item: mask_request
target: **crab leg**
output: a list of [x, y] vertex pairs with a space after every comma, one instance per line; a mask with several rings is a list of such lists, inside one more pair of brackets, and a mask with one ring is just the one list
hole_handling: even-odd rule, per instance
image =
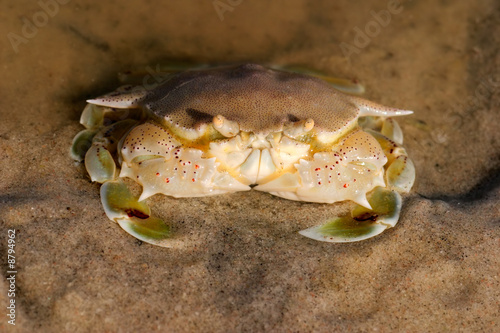
[[300, 234], [309, 238], [320, 241], [339, 243], [361, 241], [375, 236], [381, 233], [388, 228], [394, 227], [398, 220], [402, 203], [401, 197], [397, 192], [380, 187], [376, 187], [368, 196], [368, 201], [373, 209], [371, 210], [357, 204], [354, 209], [348, 214], [330, 219], [324, 224], [300, 231]]
[[379, 132], [367, 129], [366, 131], [373, 135], [379, 143], [388, 159], [388, 161], [385, 166], [385, 175], [387, 186], [391, 189], [406, 193], [410, 191], [415, 179], [415, 168], [413, 162], [408, 156], [405, 149], [395, 142], [380, 133]]
[[116, 175], [116, 165], [112, 155], [116, 150], [119, 140], [133, 126], [137, 123], [135, 120], [129, 119], [117, 122], [107, 127], [101, 128], [101, 130], [93, 137], [91, 146], [85, 155], [85, 166], [92, 180], [101, 183], [114, 179]]
[[171, 232], [170, 227], [161, 219], [151, 216], [150, 208], [143, 202], [138, 201], [138, 198], [133, 195], [123, 181], [119, 179], [118, 180], [105, 182], [101, 187], [101, 200], [106, 214], [108, 218], [118, 223], [125, 231], [138, 239], [151, 244], [159, 246], [168, 247], [172, 246], [165, 241], [170, 238]]
[[74, 137], [71, 148], [70, 153], [71, 157], [75, 160], [79, 162], [83, 161], [87, 152], [92, 145], [93, 138], [97, 132], [94, 130], [85, 129], [80, 132]]
[[[73, 159], [80, 162], [84, 160], [86, 154], [94, 143], [104, 144], [107, 150], [110, 142], [116, 147], [120, 134], [124, 131], [116, 131], [124, 128], [128, 130], [128, 127], [135, 123], [130, 120], [137, 120], [141, 119], [142, 111], [134, 112], [135, 110], [117, 110], [92, 104], [87, 104], [82, 113], [80, 118], [80, 122], [86, 129], [81, 131], [74, 137], [70, 153]], [[104, 122], [114, 124], [105, 128]], [[121, 122], [120, 119], [125, 119], [127, 122]]]
[[116, 165], [110, 152], [104, 145], [97, 143], [93, 143], [89, 150], [87, 152], [85, 156], [85, 166], [90, 176], [91, 180], [99, 183], [103, 183], [114, 179], [116, 175]]
[[80, 122], [86, 129], [81, 131], [74, 137], [70, 153], [73, 159], [80, 162], [84, 160], [86, 154], [92, 145], [93, 139], [99, 129], [103, 126], [104, 114], [104, 109], [100, 107], [96, 106], [92, 104], [87, 104], [82, 113], [80, 118]]
[[359, 124], [362, 128], [366, 130], [370, 130], [378, 132], [387, 138], [393, 141], [399, 145], [403, 145], [403, 134], [401, 129], [398, 123], [392, 118], [377, 117], [371, 116], [359, 118]]

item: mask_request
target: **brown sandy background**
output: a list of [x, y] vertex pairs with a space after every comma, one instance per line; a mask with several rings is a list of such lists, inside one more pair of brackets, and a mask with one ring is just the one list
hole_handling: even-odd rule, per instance
[[[7, 324], [7, 285], [4, 277], [0, 283], [0, 331], [25, 332], [239, 332], [449, 332], [500, 332], [500, 213], [499, 209], [500, 179], [500, 6], [497, 1], [408, 1], [359, 53], [345, 57], [339, 45], [343, 42], [354, 45], [355, 27], [362, 29], [375, 18], [369, 13], [388, 9], [388, 0], [356, 2], [349, 1], [255, 0], [232, 1], [233, 6], [219, 19], [212, 0], [155, 2], [149, 1], [68, 1], [44, 22], [43, 9], [37, 1], [3, 1], [0, 12], [1, 51], [0, 110], [0, 265], [3, 277], [7, 276], [7, 229], [17, 229], [16, 327]], [[328, 244], [305, 239], [295, 232], [337, 213], [346, 207], [294, 202], [255, 192], [196, 199], [152, 198], [149, 202], [157, 215], [171, 221], [185, 246], [171, 250], [138, 242], [107, 219], [100, 204], [99, 185], [90, 183], [82, 165], [71, 161], [68, 152], [73, 136], [83, 128], [77, 123], [86, 99], [118, 87], [117, 72], [155, 68], [175, 59], [210, 63], [251, 61], [261, 63], [300, 64], [340, 77], [358, 79], [366, 86], [368, 98], [389, 105], [415, 110], [415, 115], [399, 120], [405, 134], [405, 145], [417, 168], [417, 181], [411, 193], [407, 195], [398, 226], [375, 238], [355, 244]], [[9, 40], [9, 32], [26, 39], [15, 50]], [[23, 31], [26, 20], [38, 19], [38, 31]]]

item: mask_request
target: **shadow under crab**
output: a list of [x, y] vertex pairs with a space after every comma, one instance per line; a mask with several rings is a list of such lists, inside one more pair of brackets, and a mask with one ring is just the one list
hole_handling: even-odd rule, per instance
[[[171, 75], [165, 82], [151, 90], [125, 87], [107, 95], [91, 100], [82, 113], [81, 123], [87, 128], [75, 136], [71, 155], [78, 160], [83, 160], [92, 180], [102, 183], [101, 198], [107, 216], [135, 237], [155, 245], [170, 246], [172, 237], [169, 224], [152, 216], [144, 200], [159, 193], [175, 197], [197, 197], [254, 189], [292, 200], [327, 203], [349, 200], [355, 203], [350, 215], [328, 218], [320, 225], [299, 232], [304, 236], [321, 241], [338, 242], [358, 241], [372, 237], [397, 224], [401, 207], [401, 192], [408, 192], [414, 183], [415, 169], [402, 145], [403, 137], [401, 129], [391, 117], [407, 115], [413, 112], [383, 106], [339, 91], [323, 80], [312, 76], [267, 68], [256, 64], [190, 70]], [[120, 178], [131, 178], [144, 188], [140, 197], [134, 197]]]

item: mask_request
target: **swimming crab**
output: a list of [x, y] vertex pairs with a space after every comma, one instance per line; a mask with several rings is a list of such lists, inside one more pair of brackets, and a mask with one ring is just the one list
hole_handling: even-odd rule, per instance
[[[160, 246], [169, 246], [169, 240], [173, 238], [170, 225], [152, 215], [144, 199], [159, 193], [175, 197], [199, 197], [254, 189], [292, 200], [322, 203], [331, 203], [348, 200], [354, 203], [351, 212], [343, 216], [326, 218], [321, 224], [299, 232], [303, 235], [319, 241], [336, 242], [351, 242], [370, 238], [395, 225], [399, 217], [402, 200], [399, 192], [409, 192], [415, 178], [415, 169], [402, 144], [403, 138], [401, 129], [392, 117], [408, 115], [413, 112], [384, 106], [337, 90], [329, 83], [316, 77], [288, 71], [272, 69], [253, 64], [182, 71], [170, 75], [167, 80], [153, 89], [127, 86], [101, 97], [89, 100], [80, 120], [86, 129], [77, 134], [73, 142], [72, 155], [76, 160], [83, 161], [92, 181], [101, 183], [101, 200], [108, 217], [138, 239]], [[142, 194], [136, 198], [122, 181], [126, 176], [142, 186]]]

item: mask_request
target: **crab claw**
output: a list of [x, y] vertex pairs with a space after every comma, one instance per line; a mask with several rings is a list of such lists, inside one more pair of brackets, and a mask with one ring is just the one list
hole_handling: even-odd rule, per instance
[[368, 200], [373, 209], [371, 210], [359, 205], [355, 206], [350, 215], [348, 214], [339, 217], [335, 217], [324, 224], [300, 231], [300, 234], [309, 238], [320, 241], [339, 243], [361, 241], [375, 236], [381, 233], [388, 228], [394, 227], [398, 220], [401, 208], [402, 202], [401, 196], [396, 192], [380, 187], [376, 187], [369, 195]]
[[172, 246], [166, 240], [170, 238], [171, 230], [169, 226], [161, 219], [151, 216], [150, 208], [143, 202], [138, 201], [136, 197], [132, 194], [122, 180], [105, 182], [101, 187], [101, 198], [104, 209], [108, 218], [118, 223], [126, 232], [140, 240], [157, 246], [168, 247]]

